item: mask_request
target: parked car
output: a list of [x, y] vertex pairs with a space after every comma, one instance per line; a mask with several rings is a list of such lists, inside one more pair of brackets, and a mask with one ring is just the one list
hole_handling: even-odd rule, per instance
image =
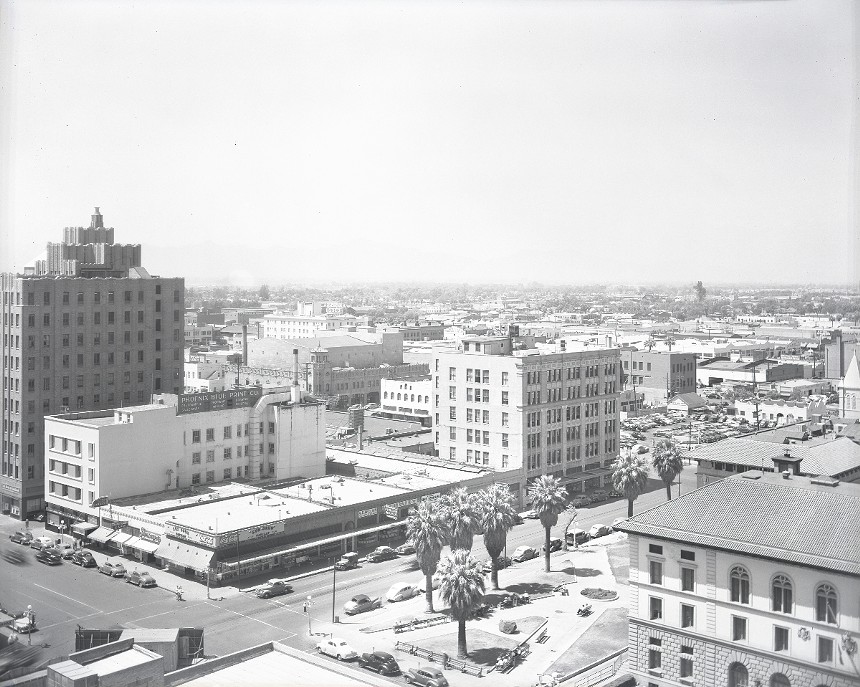
[[416, 550], [414, 545], [411, 543], [406, 543], [399, 546], [395, 549], [396, 553], [401, 556], [415, 554]]
[[418, 668], [410, 668], [404, 675], [405, 681], [410, 684], [415, 684], [424, 687], [448, 687], [449, 683], [440, 670], [432, 667], [420, 667]]
[[366, 557], [368, 562], [379, 562], [392, 559], [397, 558], [397, 553], [390, 546], [379, 546]]
[[520, 514], [521, 517], [525, 519], [539, 519], [538, 513], [534, 510], [528, 510]]
[[[505, 569], [511, 565], [511, 558], [504, 556], [499, 556], [497, 561], [499, 570]], [[487, 559], [483, 565], [483, 571], [486, 573], [492, 573], [492, 559]]]
[[134, 584], [142, 588], [155, 587], [158, 585], [152, 575], [145, 571], [139, 571], [135, 569], [127, 575], [126, 580], [127, 583]]
[[26, 531], [17, 531], [10, 536], [11, 542], [20, 544], [29, 545], [33, 538], [32, 532]]
[[408, 583], [396, 583], [389, 589], [386, 595], [386, 600], [389, 602], [396, 602], [410, 599], [420, 594], [421, 592], [418, 586]]
[[613, 488], [609, 493], [610, 498], [617, 498], [623, 496], [622, 492], [619, 491]]
[[32, 621], [25, 613], [20, 617], [15, 619], [12, 625], [15, 632], [19, 634], [28, 634], [38, 630], [34, 617]]
[[355, 596], [344, 605], [344, 612], [348, 615], [353, 615], [373, 610], [381, 607], [381, 600], [377, 597], [371, 598], [364, 594], [360, 594]]
[[358, 567], [358, 561], [359, 557], [357, 553], [353, 552], [349, 552], [342, 555], [340, 559], [335, 564], [335, 568], [338, 570], [346, 570]]
[[592, 539], [607, 535], [611, 533], [611, 528], [605, 525], [601, 524], [596, 524], [590, 529], [589, 534]]
[[[563, 542], [561, 538], [552, 538], [550, 541], [550, 552], [560, 551], [563, 545]], [[540, 548], [543, 552], [545, 549], [545, 544]]]
[[30, 548], [40, 550], [43, 548], [51, 547], [54, 543], [51, 537], [43, 536], [39, 536], [41, 537], [36, 537], [30, 540]]
[[573, 507], [577, 508], [581, 508], [590, 505], [591, 501], [587, 496], [576, 496], [570, 502]]
[[72, 563], [84, 567], [98, 567], [96, 560], [90, 552], [86, 550], [78, 550], [73, 553], [71, 560]]
[[512, 562], [523, 562], [529, 560], [538, 556], [538, 551], [533, 547], [526, 545], [524, 545], [517, 548], [511, 558]]
[[317, 644], [317, 650], [321, 653], [328, 655], [335, 658], [340, 661], [353, 659], [358, 656], [357, 652], [349, 646], [345, 640], [333, 637], [322, 641]]
[[62, 563], [62, 559], [61, 555], [52, 549], [45, 547], [38, 552], [35, 557], [37, 561], [50, 565], [59, 565]]
[[49, 549], [54, 551], [60, 555], [64, 559], [71, 559], [75, 551], [72, 545], [66, 544], [60, 543], [62, 544], [55, 544]]
[[257, 598], [271, 598], [275, 596], [284, 595], [293, 591], [292, 585], [278, 580], [271, 580], [266, 583], [257, 589], [256, 594]]
[[514, 525], [520, 525], [524, 523], [524, 519], [523, 518], [520, 514], [516, 513], [514, 513], [513, 522], [514, 520]]
[[126, 574], [126, 570], [121, 563], [114, 563], [107, 561], [99, 567], [99, 572], [112, 577], [124, 577]]
[[599, 503], [608, 500], [608, 493], [604, 490], [595, 490], [588, 495], [592, 503]]
[[574, 530], [568, 532], [566, 536], [567, 542], [570, 547], [572, 545], [577, 546], [586, 542], [590, 539], [589, 533], [576, 527]]
[[611, 526], [613, 531], [615, 531], [615, 528], [620, 524], [626, 521], [627, 518], [617, 518], [613, 520], [612, 526]]
[[[431, 584], [433, 591], [439, 588], [441, 580], [441, 575], [437, 572], [432, 575], [431, 580]], [[419, 581], [416, 586], [423, 594], [426, 590], [426, 577], [422, 575], [421, 579]]]
[[369, 403], [364, 406], [364, 410], [369, 411], [378, 409], [380, 407], [379, 404], [373, 403]]
[[358, 658], [358, 662], [360, 666], [377, 672], [381, 674], [399, 674], [400, 668], [393, 656], [387, 652], [379, 651], [374, 652], [361, 654]]

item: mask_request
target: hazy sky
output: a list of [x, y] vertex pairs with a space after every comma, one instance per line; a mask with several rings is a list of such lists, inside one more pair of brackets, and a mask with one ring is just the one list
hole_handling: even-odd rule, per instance
[[143, 243], [144, 266], [165, 276], [185, 276], [190, 283], [284, 283], [358, 280], [612, 282], [687, 281], [848, 282], [858, 253], [855, 133], [858, 5], [852, 0], [686, 1], [350, 2], [16, 2], [0, 0], [0, 270], [21, 269], [67, 226], [86, 225], [97, 204], [120, 242]]

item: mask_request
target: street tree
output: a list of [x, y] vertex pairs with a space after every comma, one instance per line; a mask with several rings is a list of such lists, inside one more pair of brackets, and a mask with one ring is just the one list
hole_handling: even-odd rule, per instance
[[628, 518], [633, 516], [633, 504], [636, 498], [644, 492], [647, 486], [648, 472], [647, 460], [629, 450], [625, 450], [613, 464], [612, 482], [615, 489], [623, 494], [628, 502]]
[[464, 659], [468, 656], [465, 624], [475, 609], [482, 601], [485, 589], [485, 578], [480, 565], [467, 550], [459, 549], [443, 559], [439, 564], [440, 583], [439, 588], [441, 600], [449, 606], [451, 617], [458, 622], [458, 658]]
[[534, 480], [528, 491], [528, 495], [533, 509], [537, 514], [545, 530], [545, 569], [548, 573], [550, 569], [550, 529], [557, 524], [559, 515], [567, 509], [566, 491], [559, 479], [548, 475], [542, 475]]
[[485, 547], [492, 561], [492, 567], [491, 580], [493, 589], [499, 589], [498, 578], [498, 559], [505, 547], [507, 534], [513, 527], [516, 521], [516, 515], [513, 505], [513, 497], [507, 484], [499, 483], [494, 483], [478, 493], [478, 499], [480, 519]]
[[435, 502], [425, 497], [416, 508], [411, 511], [407, 521], [407, 538], [416, 547], [416, 558], [420, 568], [425, 577], [426, 612], [433, 612], [433, 594], [432, 577], [437, 568], [448, 531], [445, 510]]
[[452, 550], [462, 549], [471, 550], [473, 542], [473, 538], [479, 527], [479, 512], [476, 495], [468, 493], [466, 487], [458, 487], [442, 497], [442, 506], [447, 511], [448, 541]]
[[664, 438], [658, 441], [652, 453], [652, 466], [657, 474], [666, 486], [667, 500], [671, 500], [671, 486], [675, 479], [683, 469], [683, 463], [680, 451], [673, 441]]

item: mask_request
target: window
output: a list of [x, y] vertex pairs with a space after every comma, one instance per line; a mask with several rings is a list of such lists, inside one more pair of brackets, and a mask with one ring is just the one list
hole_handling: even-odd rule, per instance
[[502, 464], [501, 466], [503, 469], [508, 467], [509, 459], [509, 455], [503, 453], [502, 458]]
[[680, 556], [682, 560], [686, 560], [693, 561], [695, 560], [695, 552], [685, 550], [681, 550]]
[[214, 471], [207, 471], [206, 474], [206, 482], [209, 483], [214, 482], [215, 476], [215, 475]]
[[833, 640], [826, 637], [819, 636], [817, 649], [818, 661], [820, 663], [833, 663]]
[[214, 462], [215, 458], [215, 454], [214, 450], [207, 450], [206, 455], [206, 462]]
[[195, 485], [200, 483], [200, 474], [198, 473], [194, 473], [193, 475], [192, 473], [192, 478], [191, 483]]
[[776, 612], [785, 613], [792, 613], [792, 585], [787, 576], [781, 574], [774, 577], [772, 584], [772, 610]]
[[649, 545], [649, 553], [660, 555], [664, 554], [663, 553], [663, 549], [662, 545], [650, 544]]
[[451, 406], [450, 408], [449, 406], [449, 419], [452, 420], [456, 420], [456, 408], [455, 406]]
[[655, 597], [650, 597], [649, 602], [649, 616], [651, 620], [662, 619], [663, 615], [663, 606], [662, 599]]
[[695, 584], [695, 571], [693, 568], [685, 567], [681, 567], [681, 587], [682, 591], [693, 592]]
[[449, 450], [449, 456], [450, 460], [456, 460], [456, 448], [454, 447], [450, 447]]
[[223, 458], [226, 460], [231, 460], [232, 458], [232, 448], [228, 447], [223, 449]]
[[780, 673], [776, 673], [771, 676], [770, 681], [770, 687], [791, 687], [791, 684], [789, 680], [784, 674]]
[[730, 581], [731, 601], [743, 604], [749, 604], [750, 580], [748, 572], [742, 566], [734, 566], [730, 572]]
[[509, 373], [505, 371], [504, 370], [501, 374], [501, 385], [503, 386], [507, 386], [508, 384], [508, 377]]
[[192, 443], [200, 443], [200, 439], [201, 435], [200, 430], [193, 430], [192, 433]]
[[456, 387], [454, 386], [450, 386], [449, 389], [449, 399], [452, 400], [456, 400]]
[[223, 478], [226, 479], [231, 479], [232, 475], [232, 468], [225, 468], [223, 472]]
[[650, 579], [650, 584], [663, 585], [663, 562], [651, 560], [649, 563]]
[[457, 436], [457, 432], [455, 427], [449, 427], [449, 439], [453, 441], [456, 441]]
[[681, 678], [691, 678], [693, 675], [693, 647], [681, 646], [680, 653], [680, 670], [679, 674]]
[[206, 433], [206, 440], [207, 442], [214, 441], [214, 428], [207, 428]]
[[507, 391], [502, 391], [501, 394], [501, 404], [504, 405], [509, 405], [509, 400], [508, 402], [509, 397]]
[[739, 616], [732, 616], [732, 639], [735, 641], [747, 640], [747, 619]]
[[454, 367], [449, 367], [449, 381], [456, 381], [456, 368]]
[[651, 648], [649, 651], [649, 661], [648, 665], [649, 669], [654, 670], [661, 669], [662, 665], [662, 655], [660, 650]]
[[232, 436], [232, 426], [225, 426], [223, 429], [223, 438], [226, 439], [230, 439]]
[[691, 605], [681, 604], [681, 627], [685, 628], [694, 626], [695, 616], [695, 608]]
[[200, 464], [201, 460], [201, 453], [199, 452], [195, 452], [193, 453], [192, 454], [192, 464]]
[[776, 626], [774, 628], [774, 651], [789, 651], [789, 629], [784, 627]]
[[837, 624], [837, 597], [835, 589], [830, 584], [820, 584], [816, 590], [816, 621]]
[[748, 687], [749, 683], [748, 672], [745, 666], [740, 663], [734, 663], [729, 666], [728, 676], [729, 678], [728, 683], [729, 687]]

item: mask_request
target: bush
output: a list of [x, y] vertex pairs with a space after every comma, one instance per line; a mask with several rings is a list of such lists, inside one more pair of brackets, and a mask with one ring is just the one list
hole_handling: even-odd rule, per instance
[[599, 588], [586, 588], [581, 591], [581, 594], [586, 597], [593, 600], [614, 600], [618, 596], [617, 592], [610, 590]]
[[507, 634], [514, 634], [517, 630], [517, 625], [515, 621], [505, 620], [500, 620], [499, 625], [499, 629], [502, 633]]

